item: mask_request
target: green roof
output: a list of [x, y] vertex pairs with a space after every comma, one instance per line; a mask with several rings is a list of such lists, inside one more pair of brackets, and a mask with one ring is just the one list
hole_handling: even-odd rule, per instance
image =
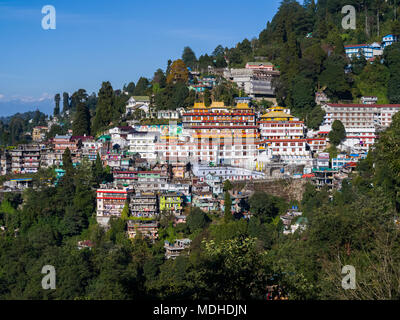
[[331, 168], [319, 167], [321, 168], [314, 168], [313, 167], [312, 172], [325, 172], [323, 171], [330, 172], [336, 172], [339, 170]]
[[266, 61], [259, 61], [257, 62], [247, 62], [247, 64], [252, 65], [274, 65], [270, 62]]
[[101, 135], [97, 140], [103, 139], [104, 140], [111, 140], [111, 136], [107, 135]]
[[148, 96], [133, 96], [133, 98], [137, 101], [150, 101], [150, 97]]

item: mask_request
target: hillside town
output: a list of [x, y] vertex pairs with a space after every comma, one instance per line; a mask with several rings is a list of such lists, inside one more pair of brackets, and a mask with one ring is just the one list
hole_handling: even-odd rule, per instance
[[[253, 15], [242, 15], [237, 6], [215, 3], [152, 3], [120, 0], [117, 4], [101, 0], [92, 8], [83, 1], [76, 5], [57, 5], [57, 23], [41, 31], [40, 41], [22, 41], [21, 30], [27, 32], [38, 6], [23, 0], [24, 5], [7, 4], [11, 26], [5, 37], [9, 50], [1, 75], [0, 106], [5, 106], [0, 118], [0, 300], [66, 300], [197, 301], [338, 300], [400, 299], [400, 101], [400, 1], [368, 0], [344, 4], [342, 0], [283, 0], [249, 3]], [[26, 21], [17, 18], [13, 11], [26, 13]], [[193, 25], [195, 14], [203, 16], [201, 24]], [[54, 268], [57, 287], [51, 286]], [[226, 28], [226, 21], [241, 21]], [[251, 38], [235, 39], [242, 32]]]
[[[110, 217], [120, 217], [127, 202], [129, 207], [127, 234], [133, 239], [138, 231], [153, 240], [157, 239], [157, 217], [162, 213], [173, 214], [176, 223], [185, 223], [189, 207], [197, 207], [208, 213], [224, 211], [224, 199], [223, 186], [226, 179], [232, 182], [249, 181], [271, 181], [283, 179], [304, 179], [315, 185], [319, 189], [327, 185], [332, 190], [339, 190], [342, 182], [356, 166], [358, 161], [365, 158], [381, 132], [390, 126], [392, 117], [399, 111], [400, 105], [394, 104], [381, 105], [372, 103], [367, 100], [362, 104], [323, 103], [322, 107], [326, 114], [318, 130], [309, 129], [300, 119], [293, 116], [289, 109], [274, 105], [262, 112], [256, 111], [252, 104], [255, 96], [252, 77], [234, 81], [243, 81], [245, 90], [250, 96], [246, 98], [238, 98], [235, 105], [225, 106], [223, 102], [213, 101], [208, 107], [203, 103], [197, 103], [186, 109], [151, 112], [150, 97], [132, 96], [125, 107], [128, 114], [140, 109], [146, 117], [156, 120], [168, 120], [169, 124], [142, 125], [138, 120], [130, 120], [130, 125], [110, 128], [96, 138], [92, 136], [73, 136], [72, 132], [46, 140], [45, 135], [50, 128], [45, 126], [34, 127], [32, 133], [33, 143], [6, 149], [1, 156], [1, 174], [20, 176], [4, 182], [3, 190], [22, 190], [32, 185], [32, 179], [23, 176], [36, 173], [41, 168], [54, 168], [58, 179], [63, 176], [62, 157], [67, 147], [71, 153], [72, 161], [75, 166], [80, 164], [84, 158], [94, 163], [99, 156], [103, 167], [109, 167], [113, 177], [112, 181], [101, 185], [97, 192], [97, 223], [107, 228]], [[332, 158], [327, 151], [331, 143], [328, 136], [336, 119], [345, 126], [346, 136], [337, 147], [341, 152]], [[270, 73], [275, 68], [269, 63], [252, 63], [247, 64], [244, 72]], [[248, 215], [246, 211], [233, 201], [230, 213]]]

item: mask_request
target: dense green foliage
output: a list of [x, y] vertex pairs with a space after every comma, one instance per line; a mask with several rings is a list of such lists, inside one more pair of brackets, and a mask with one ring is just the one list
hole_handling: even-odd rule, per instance
[[[159, 240], [152, 244], [139, 236], [132, 241], [127, 239], [124, 219], [112, 220], [110, 229], [104, 232], [94, 221], [95, 205], [94, 188], [105, 172], [100, 168], [92, 167], [85, 161], [77, 168], [72, 167], [69, 151], [64, 152], [63, 163], [67, 172], [55, 188], [42, 185], [40, 189], [25, 191], [22, 198], [16, 194], [7, 194], [0, 204], [0, 225], [5, 227], [0, 236], [0, 265], [1, 299], [243, 299], [265, 299], [267, 285], [279, 284], [291, 299], [398, 299], [400, 252], [398, 243], [400, 231], [394, 221], [400, 217], [400, 114], [396, 114], [391, 127], [381, 135], [375, 147], [348, 180], [343, 181], [342, 189], [332, 194], [324, 189], [318, 191], [310, 184], [306, 186], [300, 208], [308, 222], [304, 231], [297, 231], [291, 235], [283, 235], [279, 216], [287, 211], [289, 204], [284, 200], [258, 191], [247, 201], [252, 217], [247, 220], [242, 218], [225, 219], [216, 215], [206, 214], [197, 208], [192, 209], [185, 223], [174, 227], [168, 215], [160, 219]], [[189, 255], [183, 254], [175, 260], [165, 260], [163, 242], [185, 237], [192, 239]], [[57, 290], [41, 290], [41, 267], [47, 264], [55, 265], [57, 272]], [[342, 290], [340, 268], [346, 264], [354, 265], [357, 271], [357, 290]], [[90, 239], [95, 244], [92, 249], [77, 250], [77, 240]], [[226, 189], [232, 188], [227, 182]]]
[[332, 129], [329, 133], [329, 139], [331, 143], [335, 146], [339, 145], [346, 137], [346, 133], [345, 128], [343, 124], [340, 120], [335, 120], [332, 125]]
[[18, 113], [12, 116], [0, 119], [0, 145], [7, 146], [14, 146], [21, 143], [28, 143], [32, 141], [32, 137], [29, 135], [32, 131], [33, 127], [46, 125], [46, 115], [38, 110], [32, 112]]

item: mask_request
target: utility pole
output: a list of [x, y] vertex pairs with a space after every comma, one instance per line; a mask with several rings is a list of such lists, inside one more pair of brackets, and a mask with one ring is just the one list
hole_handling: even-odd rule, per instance
[[378, 7], [377, 14], [377, 34], [379, 38], [380, 34], [380, 25], [379, 12], [380, 12]]
[[368, 38], [369, 36], [368, 21], [367, 10], [367, 6], [364, 0], [365, 17], [365, 31]]

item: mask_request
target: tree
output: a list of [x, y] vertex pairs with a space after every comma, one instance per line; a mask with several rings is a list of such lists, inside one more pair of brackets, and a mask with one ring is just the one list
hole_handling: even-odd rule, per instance
[[321, 84], [327, 87], [325, 91], [330, 98], [337, 101], [339, 99], [351, 99], [350, 85], [346, 76], [344, 72], [344, 69], [347, 63], [343, 57], [338, 55], [333, 54], [325, 60], [324, 66], [325, 70], [321, 73], [319, 79]]
[[188, 70], [183, 60], [179, 59], [173, 62], [171, 66], [170, 71], [167, 75], [167, 83], [169, 84], [174, 83], [174, 84], [178, 82], [187, 83], [188, 79]]
[[232, 190], [233, 188], [233, 184], [229, 181], [231, 180], [225, 180], [224, 182], [224, 186], [223, 188], [225, 192], [228, 191]]
[[20, 116], [16, 115], [17, 116], [13, 116], [9, 124], [11, 141], [10, 140], [11, 145], [15, 145], [23, 139], [24, 125], [24, 121]]
[[97, 153], [95, 162], [93, 166], [93, 175], [94, 179], [98, 185], [103, 182], [103, 181], [105, 178], [105, 174], [101, 159], [101, 158], [98, 152]]
[[115, 97], [113, 87], [112, 89], [111, 83], [107, 81], [102, 83], [102, 87], [100, 89], [98, 93], [98, 100], [96, 108], [96, 113], [93, 120], [92, 131], [93, 135], [95, 135], [100, 131], [106, 128], [110, 123], [112, 119], [115, 101]]
[[183, 51], [182, 55], [182, 59], [185, 65], [190, 68], [193, 69], [196, 67], [197, 59], [195, 54], [191, 48], [187, 46], [186, 46]]
[[46, 138], [47, 140], [53, 138], [57, 135], [63, 135], [67, 133], [67, 130], [61, 126], [56, 124], [53, 124], [50, 129], [46, 134]]
[[212, 102], [211, 97], [211, 93], [209, 89], [206, 89], [204, 92], [204, 103], [206, 107], [209, 107], [210, 106]]
[[63, 112], [65, 112], [70, 109], [69, 94], [66, 92], [64, 92], [63, 95]]
[[253, 215], [257, 218], [259, 218], [262, 223], [267, 222], [271, 222], [280, 212], [281, 208], [285, 207], [285, 204], [283, 200], [263, 192], [256, 192], [251, 196], [249, 200], [250, 210]]
[[310, 79], [306, 78], [301, 75], [297, 75], [293, 80], [293, 87], [291, 97], [292, 101], [292, 105], [295, 109], [300, 110], [309, 109], [313, 109], [315, 105], [315, 91], [314, 82]]
[[55, 96], [55, 102], [54, 115], [55, 117], [59, 115], [60, 111], [60, 95], [58, 92]]
[[128, 86], [125, 89], [125, 90], [129, 95], [133, 95], [134, 93], [135, 87], [135, 83], [133, 82], [129, 82]]
[[239, 237], [219, 242], [213, 240], [203, 241], [204, 251], [204, 259], [194, 266], [197, 272], [196, 275], [199, 279], [197, 294], [198, 299], [208, 298], [214, 300], [219, 300], [232, 299], [237, 300], [260, 299], [265, 298], [265, 289], [267, 285], [267, 279], [271, 278], [271, 265], [268, 265], [262, 250], [257, 247], [255, 239], [244, 237]]
[[332, 125], [332, 129], [329, 134], [329, 138], [331, 143], [335, 146], [339, 145], [345, 138], [346, 137], [346, 133], [345, 128], [343, 124], [340, 120], [335, 120]]
[[232, 221], [233, 219], [232, 210], [231, 208], [232, 204], [232, 200], [229, 191], [227, 191], [225, 192], [224, 201], [224, 221], [227, 222]]
[[124, 220], [128, 220], [129, 216], [129, 204], [130, 203], [126, 202], [123, 209], [121, 213], [121, 219]]
[[198, 207], [194, 207], [190, 212], [187, 218], [187, 226], [188, 226], [191, 233], [195, 232], [197, 230], [202, 229], [206, 226], [208, 222], [208, 218], [204, 212], [200, 209]]
[[389, 80], [387, 87], [387, 93], [390, 103], [400, 103], [400, 43], [395, 43], [390, 46], [386, 47], [384, 51], [384, 58], [385, 64], [388, 68], [390, 72]]
[[157, 70], [154, 74], [152, 82], [154, 87], [154, 84], [158, 84], [159, 86], [159, 88], [164, 88], [166, 85], [166, 77], [162, 69], [157, 69]]
[[144, 77], [140, 77], [138, 81], [134, 90], [134, 96], [142, 96], [146, 95], [146, 91], [148, 90], [149, 84], [150, 84], [148, 79]]
[[64, 152], [62, 158], [63, 168], [66, 172], [66, 175], [68, 175], [72, 173], [73, 169], [72, 159], [70, 149], [67, 147]]
[[214, 50], [212, 53], [213, 58], [214, 57], [217, 57], [224, 56], [224, 52], [225, 52], [224, 48], [220, 45], [218, 45]]
[[209, 66], [214, 66], [214, 61], [213, 57], [212, 57], [207, 54], [199, 56], [199, 60], [198, 63], [200, 71], [203, 72], [207, 70]]
[[248, 56], [252, 53], [252, 47], [250, 41], [248, 39], [244, 39], [241, 43], [238, 43], [237, 47], [241, 54], [241, 55]]
[[73, 94], [71, 98], [76, 104], [76, 110], [75, 117], [73, 123], [73, 134], [76, 136], [90, 135], [90, 113], [86, 101], [88, 96], [85, 90], [79, 91]]

